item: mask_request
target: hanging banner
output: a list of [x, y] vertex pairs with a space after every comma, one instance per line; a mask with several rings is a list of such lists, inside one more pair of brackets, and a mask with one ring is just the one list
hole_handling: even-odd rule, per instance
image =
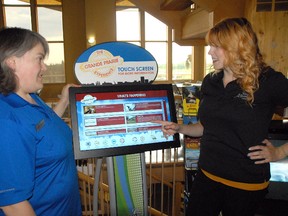
[[158, 70], [158, 66], [154, 57], [145, 49], [139, 46], [130, 43], [122, 42], [107, 42], [105, 43], [98, 44], [89, 48], [80, 55], [76, 61], [75, 66], [75, 73], [76, 77], [81, 84], [96, 85], [108, 85], [136, 83], [152, 83], [156, 78]]

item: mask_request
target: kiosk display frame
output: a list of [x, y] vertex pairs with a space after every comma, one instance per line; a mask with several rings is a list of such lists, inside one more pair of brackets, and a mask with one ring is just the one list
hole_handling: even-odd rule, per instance
[[146, 84], [129, 84], [131, 85], [93, 86], [73, 87], [69, 89], [70, 105], [73, 135], [73, 144], [75, 159], [94, 158], [105, 157], [137, 153], [141, 153], [146, 151], [180, 147], [179, 133], [173, 136], [165, 137], [161, 129], [161, 125], [153, 122], [155, 120], [160, 120], [177, 122], [174, 98], [172, 84], [160, 84], [156, 85]]

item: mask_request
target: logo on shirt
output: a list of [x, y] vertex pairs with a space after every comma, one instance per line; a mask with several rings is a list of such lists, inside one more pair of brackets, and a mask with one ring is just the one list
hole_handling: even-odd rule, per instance
[[238, 93], [234, 98], [238, 98], [246, 101], [247, 100], [248, 94], [247, 92], [240, 92], [242, 93]]

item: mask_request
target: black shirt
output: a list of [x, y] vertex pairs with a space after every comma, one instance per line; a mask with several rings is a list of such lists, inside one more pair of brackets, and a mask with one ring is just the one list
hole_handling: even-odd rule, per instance
[[270, 172], [269, 163], [258, 165], [254, 164], [254, 161], [247, 157], [249, 147], [259, 144], [267, 137], [269, 124], [273, 115], [275, 107], [279, 105], [284, 106], [288, 106], [288, 81], [281, 72], [276, 72], [271, 68], [266, 68], [265, 72], [261, 73], [259, 80], [259, 89], [255, 92], [253, 105], [249, 105], [246, 100], [247, 94], [241, 89], [236, 80], [231, 82], [224, 88], [222, 80], [223, 76], [223, 71], [214, 75], [208, 74], [204, 79], [201, 87], [202, 95], [198, 116], [204, 128], [203, 135], [201, 139], [201, 143], [199, 163], [199, 167], [209, 172], [214, 175], [233, 181], [248, 183], [262, 183], [269, 180], [270, 176]]

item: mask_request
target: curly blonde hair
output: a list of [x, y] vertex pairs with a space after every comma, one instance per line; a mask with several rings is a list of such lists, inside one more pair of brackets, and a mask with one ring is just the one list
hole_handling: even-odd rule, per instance
[[[224, 67], [230, 68], [243, 91], [244, 91], [248, 94], [247, 99], [248, 104], [252, 104], [254, 100], [254, 93], [259, 87], [259, 83], [258, 78], [263, 68], [266, 66], [263, 60], [263, 57], [259, 49], [257, 36], [252, 27], [249, 21], [245, 18], [227, 18], [218, 23], [207, 33], [206, 38], [206, 43], [212, 46], [221, 47], [224, 51], [225, 58]], [[216, 74], [220, 71], [215, 71]]]

